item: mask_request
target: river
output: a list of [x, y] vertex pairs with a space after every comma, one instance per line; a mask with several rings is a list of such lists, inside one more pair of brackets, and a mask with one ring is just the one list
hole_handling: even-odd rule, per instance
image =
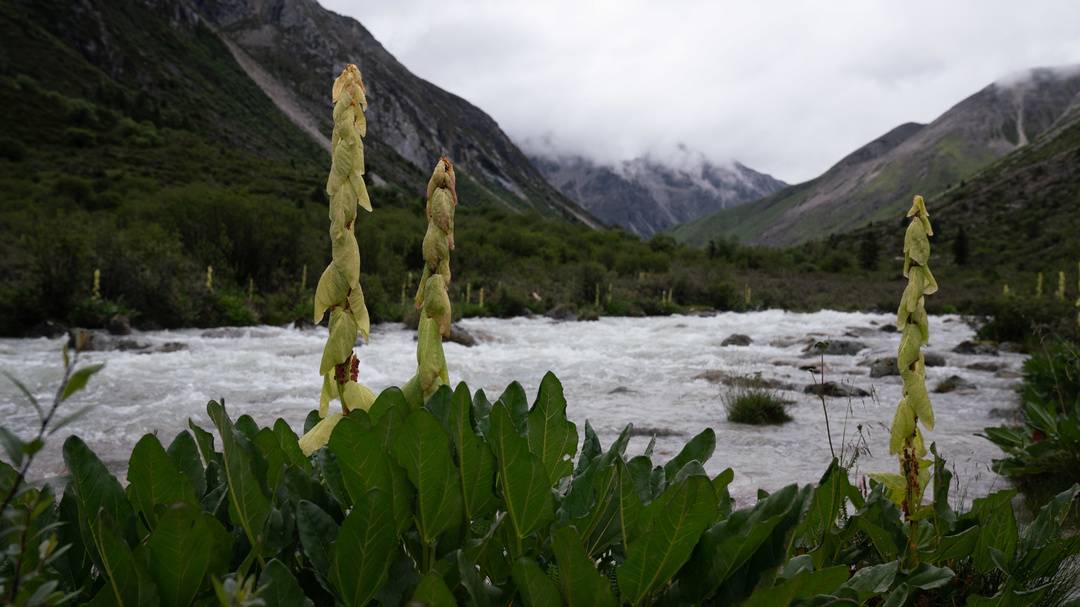
[[[856, 340], [867, 347], [855, 355], [825, 355], [825, 378], [870, 391], [869, 398], [827, 398], [834, 450], [850, 452], [860, 433], [869, 451], [858, 458], [857, 473], [895, 470], [895, 459], [887, 454], [888, 428], [901, 390], [899, 376], [870, 378], [867, 362], [895, 353], [899, 335], [880, 329], [894, 320], [890, 315], [824, 311], [815, 313], [764, 311], [697, 316], [606, 318], [593, 322], [556, 322], [546, 318], [466, 319], [460, 325], [480, 339], [474, 348], [448, 343], [445, 348], [452, 382], [466, 381], [473, 390], [483, 388], [493, 401], [510, 381], [519, 380], [532, 398], [545, 371], [554, 371], [564, 384], [569, 416], [582, 431], [588, 419], [606, 447], [624, 425], [632, 422], [641, 433], [657, 433], [654, 460], [666, 460], [703, 427], [713, 427], [717, 435], [716, 453], [705, 467], [713, 474], [731, 465], [736, 473], [731, 490], [741, 504], [752, 499], [758, 487], [771, 491], [790, 483], [816, 481], [832, 457], [820, 400], [801, 391], [812, 379], [811, 372], [799, 369], [819, 359], [804, 354], [806, 340]], [[93, 412], [53, 436], [32, 470], [37, 479], [65, 474], [60, 448], [65, 434], [76, 432], [122, 477], [128, 452], [143, 433], [156, 432], [165, 444], [192, 419], [209, 429], [205, 406], [209, 399], [224, 399], [232, 418], [247, 413], [264, 425], [281, 416], [298, 430], [307, 412], [316, 406], [320, 382], [317, 370], [326, 331], [257, 327], [206, 331], [196, 329], [139, 333], [132, 337], [150, 344], [181, 343], [183, 350], [168, 353], [86, 352], [80, 361], [107, 363], [86, 390], [70, 401], [70, 408], [93, 404]], [[925, 350], [945, 354], [945, 365], [927, 369], [930, 390], [943, 378], [957, 374], [978, 388], [932, 395], [938, 426], [926, 435], [955, 468], [959, 492], [969, 500], [1006, 484], [988, 466], [1001, 451], [977, 434], [984, 427], [1001, 423], [1000, 411], [1014, 409], [1021, 355], [977, 356], [952, 353], [954, 345], [973, 338], [973, 330], [958, 316], [931, 317], [931, 343]], [[729, 388], [697, 376], [708, 370], [737, 375], [757, 374], [792, 386], [780, 394], [794, 402], [789, 409], [794, 421], [780, 426], [746, 426], [727, 422], [721, 398]], [[375, 326], [369, 343], [358, 349], [361, 381], [376, 391], [409, 379], [415, 368], [414, 333], [398, 324]], [[59, 377], [62, 339], [4, 339], [0, 341], [0, 367], [18, 377], [40, 398], [49, 400]], [[12, 384], [0, 378], [0, 411], [5, 425], [25, 438], [37, 419]], [[722, 346], [721, 341], [734, 332], [751, 337], [749, 346]], [[646, 446], [648, 435], [634, 437], [628, 450], [632, 455]], [[969, 366], [978, 362], [1002, 365], [1002, 371], [972, 370]]]

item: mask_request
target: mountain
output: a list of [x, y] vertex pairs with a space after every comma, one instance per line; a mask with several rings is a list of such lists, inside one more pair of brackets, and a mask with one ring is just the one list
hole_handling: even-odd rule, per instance
[[[458, 183], [464, 198], [482, 196], [515, 208], [528, 208], [550, 215], [560, 215], [587, 223], [596, 223], [586, 212], [552, 188], [492, 118], [469, 102], [414, 75], [394, 57], [358, 21], [326, 10], [314, 0], [189, 0], [214, 27], [237, 61], [288, 116], [326, 147], [331, 128], [329, 109], [329, 85], [346, 63], [356, 63], [364, 75], [368, 96], [369, 149], [374, 157], [392, 151], [425, 174], [440, 155], [449, 155], [466, 183]], [[400, 177], [392, 174], [380, 176], [385, 180]]]
[[822, 175], [810, 181], [784, 189], [754, 205], [725, 210], [673, 229], [674, 236], [682, 241], [702, 245], [716, 238], [735, 237], [744, 242], [777, 246], [788, 245], [856, 228], [872, 221], [894, 217], [901, 206], [905, 209], [914, 193], [933, 195], [960, 184], [977, 170], [1023, 146], [1059, 123], [1064, 116], [1076, 113], [1080, 102], [1080, 68], [1039, 68], [989, 85], [957, 104], [928, 125], [908, 123], [895, 128], [842, 159]]
[[596, 224], [595, 220], [549, 185], [492, 118], [472, 104], [410, 73], [357, 21], [332, 13], [313, 0], [84, 0], [75, 2], [2, 0], [0, 10], [7, 32], [0, 60], [11, 71], [28, 74], [40, 80], [70, 75], [76, 88], [99, 100], [104, 91], [118, 92], [138, 98], [157, 125], [193, 128], [210, 137], [230, 141], [256, 152], [321, 167], [327, 164], [331, 123], [330, 84], [346, 63], [357, 63], [363, 71], [369, 95], [367, 147], [371, 182], [396, 184], [414, 192], [421, 188], [435, 159], [446, 153], [456, 162], [463, 201], [488, 203]]
[[[1037, 273], [1044, 272], [1046, 297], [1057, 289], [1057, 272], [1067, 273], [1067, 302], [1075, 302], [1077, 265], [1080, 255], [1080, 170], [1080, 111], [1067, 112], [1052, 126], [1023, 146], [974, 173], [948, 191], [926, 199], [934, 230], [932, 266], [943, 291], [977, 287], [993, 297], [1000, 293], [1004, 282], [1019, 296], [1033, 293]], [[906, 205], [897, 204], [892, 217], [843, 234], [835, 234], [826, 239], [802, 244], [796, 254], [805, 259], [822, 259], [837, 252], [859, 251], [869, 243], [874, 243], [879, 251], [902, 251]], [[897, 273], [898, 265], [887, 269]]]
[[614, 165], [601, 164], [577, 155], [555, 155], [533, 154], [532, 161], [555, 187], [607, 224], [621, 226], [641, 236], [648, 237], [671, 226], [693, 220], [715, 211], [761, 198], [778, 190], [787, 184], [737, 163], [727, 166], [719, 166], [708, 161], [704, 156], [680, 147], [675, 163], [664, 163], [649, 157], [641, 157]]

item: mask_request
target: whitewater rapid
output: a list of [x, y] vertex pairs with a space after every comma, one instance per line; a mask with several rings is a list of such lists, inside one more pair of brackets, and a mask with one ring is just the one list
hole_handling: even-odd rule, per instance
[[[588, 419], [606, 447], [626, 424], [657, 435], [654, 462], [675, 455], [685, 441], [707, 426], [717, 431], [716, 453], [705, 467], [713, 474], [732, 466], [736, 474], [732, 489], [740, 503], [751, 499], [758, 488], [772, 491], [790, 483], [815, 482], [832, 458], [820, 400], [801, 391], [812, 380], [810, 371], [798, 369], [819, 360], [802, 354], [807, 339], [857, 340], [868, 347], [855, 355], [825, 356], [826, 378], [870, 391], [864, 398], [827, 398], [834, 448], [850, 450], [860, 426], [869, 452], [859, 456], [857, 474], [893, 470], [896, 465], [887, 448], [888, 429], [900, 392], [900, 377], [870, 378], [866, 361], [895, 353], [899, 335], [880, 330], [894, 319], [889, 315], [833, 312], [801, 313], [761, 312], [643, 318], [604, 318], [595, 322], [558, 322], [548, 319], [468, 319], [459, 324], [480, 339], [474, 348], [448, 343], [445, 347], [452, 382], [466, 381], [472, 390], [483, 389], [493, 401], [510, 381], [519, 380], [532, 399], [543, 374], [550, 369], [563, 381], [569, 414], [582, 433]], [[265, 425], [280, 416], [299, 430], [308, 411], [316, 407], [320, 381], [317, 370], [326, 331], [321, 328], [304, 331], [271, 326], [221, 331], [186, 330], [139, 333], [132, 337], [151, 344], [182, 343], [185, 349], [169, 353], [87, 352], [80, 358], [83, 363], [104, 362], [107, 366], [69, 406], [94, 405], [94, 412], [53, 436], [32, 471], [34, 478], [52, 478], [65, 474], [60, 448], [65, 435], [77, 432], [122, 479], [128, 453], [142, 434], [155, 431], [166, 445], [190, 420], [211, 429], [204, 407], [209, 399], [223, 399], [233, 419], [246, 413]], [[931, 343], [925, 350], [944, 354], [946, 365], [927, 369], [928, 387], [953, 374], [978, 385], [976, 390], [932, 395], [938, 426], [926, 436], [954, 466], [961, 494], [970, 499], [1006, 485], [988, 466], [1001, 451], [975, 433], [1002, 422], [1001, 411], [1014, 410], [1021, 355], [977, 356], [951, 353], [953, 346], [973, 338], [973, 330], [957, 315], [931, 317]], [[773, 379], [795, 387], [780, 394], [793, 402], [791, 423], [766, 428], [728, 423], [721, 397], [728, 387], [695, 377], [708, 370]], [[414, 333], [395, 323], [374, 327], [369, 343], [359, 348], [360, 380], [376, 391], [408, 380], [415, 368]], [[0, 339], [0, 368], [20, 378], [40, 399], [50, 400], [60, 373], [60, 350], [66, 339]], [[0, 411], [5, 425], [26, 438], [37, 418], [13, 385], [0, 377]], [[720, 342], [733, 333], [747, 334], [754, 342], [748, 346], [723, 346]], [[631, 455], [643, 450], [650, 437], [637, 435], [628, 447]], [[967, 368], [977, 362], [1005, 365], [998, 373]]]

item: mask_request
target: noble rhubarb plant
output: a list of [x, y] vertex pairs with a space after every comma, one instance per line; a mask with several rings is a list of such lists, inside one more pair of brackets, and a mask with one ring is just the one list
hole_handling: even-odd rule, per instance
[[415, 297], [415, 305], [420, 313], [417, 344], [417, 369], [415, 375], [401, 388], [409, 403], [420, 407], [440, 386], [450, 383], [441, 339], [449, 333], [451, 318], [451, 307], [448, 291], [451, 278], [450, 251], [454, 249], [454, 216], [457, 203], [456, 179], [452, 163], [445, 156], [437, 162], [427, 186], [427, 199], [426, 212], [428, 225], [422, 246], [424, 265]]
[[931, 431], [934, 426], [934, 414], [925, 383], [925, 364], [921, 347], [929, 341], [928, 316], [925, 307], [925, 296], [937, 292], [938, 286], [928, 265], [930, 254], [929, 238], [933, 233], [923, 198], [916, 195], [906, 217], [911, 218], [904, 240], [903, 276], [908, 280], [898, 311], [896, 325], [901, 334], [897, 357], [897, 361], [903, 384], [903, 391], [891, 426], [890, 453], [899, 456], [900, 474], [877, 474], [872, 477], [888, 486], [891, 498], [897, 503], [908, 521], [921, 515], [923, 493], [929, 481], [932, 461], [924, 458], [927, 452], [920, 425]]
[[329, 200], [330, 237], [332, 245], [332, 259], [319, 279], [314, 298], [314, 322], [319, 323], [328, 310], [330, 314], [328, 338], [323, 351], [319, 371], [323, 378], [319, 414], [322, 420], [299, 440], [303, 453], [310, 454], [327, 443], [334, 425], [340, 420], [342, 413], [329, 413], [330, 403], [335, 400], [340, 402], [343, 414], [355, 409], [366, 410], [376, 398], [371, 390], [358, 383], [358, 361], [353, 351], [358, 333], [367, 339], [370, 331], [370, 322], [360, 284], [360, 256], [354, 230], [358, 206], [370, 212], [372, 208], [364, 181], [364, 150], [362, 138], [366, 135], [365, 112], [367, 105], [361, 74], [355, 65], [349, 64], [335, 81], [332, 90], [334, 128], [331, 141], [332, 164], [326, 187]]

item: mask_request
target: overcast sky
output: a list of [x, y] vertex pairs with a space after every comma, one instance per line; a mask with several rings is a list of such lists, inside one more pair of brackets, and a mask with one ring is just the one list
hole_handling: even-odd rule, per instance
[[1080, 1], [806, 1], [697, 2], [693, 1], [479, 0], [459, 3], [429, 0], [319, 0], [330, 9], [358, 18], [408, 69], [486, 110], [524, 149], [579, 153], [608, 163], [645, 154], [664, 159], [680, 142], [718, 162], [733, 159], [792, 183], [813, 178], [850, 151], [905, 121], [929, 122], [968, 95], [999, 78], [1030, 67], [1080, 63]]

